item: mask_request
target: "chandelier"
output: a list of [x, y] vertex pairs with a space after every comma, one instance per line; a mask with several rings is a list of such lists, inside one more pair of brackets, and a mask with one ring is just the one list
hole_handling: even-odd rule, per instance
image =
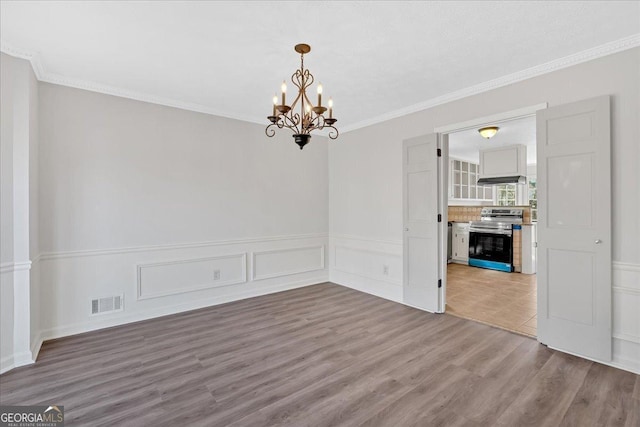
[[[311, 48], [308, 44], [297, 44], [294, 49], [301, 55], [301, 64], [299, 69], [292, 75], [291, 80], [298, 89], [298, 93], [291, 105], [287, 105], [286, 100], [287, 85], [284, 80], [281, 87], [281, 99], [276, 95], [273, 99], [273, 106], [272, 115], [268, 116], [270, 123], [265, 130], [267, 137], [273, 137], [276, 132], [275, 126], [280, 129], [287, 128], [292, 131], [295, 143], [299, 145], [301, 150], [310, 140], [312, 131], [330, 128], [329, 138], [336, 139], [340, 132], [333, 126], [338, 120], [333, 117], [333, 101], [329, 97], [328, 104], [328, 118], [324, 115], [327, 110], [322, 104], [322, 84], [317, 85], [317, 104], [315, 105], [309, 100], [306, 91], [314, 82], [314, 78], [310, 71], [304, 68], [304, 55], [310, 52]], [[296, 112], [296, 107], [300, 108]]]

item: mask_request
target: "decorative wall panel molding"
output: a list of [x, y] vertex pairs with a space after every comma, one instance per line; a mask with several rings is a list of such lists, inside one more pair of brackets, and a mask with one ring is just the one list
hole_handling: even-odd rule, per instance
[[[626, 341], [640, 345], [640, 264], [613, 262], [613, 293], [612, 297], [613, 309], [613, 338]], [[640, 359], [640, 350], [637, 357]], [[630, 354], [626, 358], [631, 359]], [[640, 360], [636, 361], [640, 366]]]
[[325, 246], [323, 245], [305, 247], [278, 249], [263, 251], [257, 251], [252, 253], [252, 280], [260, 280], [321, 270], [325, 269]]
[[392, 253], [374, 250], [364, 249], [335, 244], [333, 252], [333, 269], [342, 272], [376, 280], [388, 282], [395, 285], [402, 286], [402, 257]]
[[229, 255], [146, 264], [137, 265], [137, 299], [142, 300], [219, 287], [244, 283], [247, 281], [246, 270], [247, 253]]

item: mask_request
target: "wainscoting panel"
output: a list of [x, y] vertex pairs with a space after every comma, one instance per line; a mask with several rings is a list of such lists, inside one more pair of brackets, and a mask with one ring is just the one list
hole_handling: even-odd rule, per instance
[[614, 287], [613, 296], [613, 336], [619, 338], [628, 340], [640, 344], [640, 290], [636, 290], [629, 288]]
[[377, 280], [384, 281], [394, 284], [400, 283], [402, 279], [402, 258], [389, 253], [364, 249], [354, 248], [336, 245], [334, 253], [335, 261], [334, 265], [336, 270]]
[[331, 235], [330, 242], [330, 278], [332, 282], [397, 302], [402, 302], [402, 242], [388, 241], [341, 235]]
[[320, 270], [325, 269], [325, 245], [308, 247], [292, 248], [255, 252], [252, 255], [252, 280], [261, 280]]
[[640, 374], [640, 265], [631, 263], [613, 262], [613, 359], [614, 365]]
[[202, 259], [174, 261], [150, 264], [137, 265], [138, 277], [138, 299], [140, 300], [217, 287], [245, 283], [247, 279], [246, 274], [246, 253], [206, 258]]
[[[327, 233], [316, 234], [280, 236], [170, 245], [43, 254], [40, 258], [41, 284], [41, 312], [42, 338], [46, 340], [166, 315], [328, 281], [328, 270], [324, 266], [324, 249], [328, 244]], [[91, 299], [97, 296], [106, 297], [124, 295], [123, 311], [91, 316]]]

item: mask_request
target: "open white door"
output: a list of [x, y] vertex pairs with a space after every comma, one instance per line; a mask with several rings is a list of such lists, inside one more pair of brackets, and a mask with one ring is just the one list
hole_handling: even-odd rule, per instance
[[609, 95], [537, 111], [538, 204], [538, 337], [541, 342], [557, 349], [604, 361], [611, 360], [612, 333], [611, 327], [611, 191], [610, 148], [610, 107]]
[[432, 312], [441, 312], [445, 310], [442, 298], [441, 265], [442, 217], [439, 212], [438, 135], [432, 134], [403, 141], [403, 215], [404, 221], [403, 252], [403, 303]]

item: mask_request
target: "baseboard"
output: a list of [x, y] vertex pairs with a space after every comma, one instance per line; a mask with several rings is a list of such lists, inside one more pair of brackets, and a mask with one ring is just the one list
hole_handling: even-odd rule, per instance
[[14, 359], [13, 355], [11, 355], [4, 358], [0, 359], [0, 374], [3, 374], [8, 371], [14, 368]]
[[329, 277], [326, 273], [307, 279], [288, 282], [266, 287], [254, 289], [245, 292], [229, 294], [192, 302], [186, 304], [176, 305], [136, 313], [129, 316], [119, 317], [116, 319], [106, 319], [99, 322], [69, 324], [41, 331], [41, 342], [45, 341], [79, 334], [151, 319], [231, 302], [289, 290], [327, 282]]
[[[595, 360], [595, 362], [603, 364], [633, 373], [640, 376], [640, 364], [630, 359], [618, 358], [614, 358], [614, 360], [610, 362], [604, 362]], [[584, 357], [583, 355], [579, 357]]]
[[31, 350], [32, 362], [36, 363], [41, 348], [43, 343], [42, 334], [43, 333], [39, 332], [32, 343]]
[[619, 369], [627, 371], [635, 374], [640, 375], [640, 364], [632, 360], [618, 357], [614, 356], [611, 361], [604, 361], [593, 358], [580, 354], [554, 347], [549, 346], [549, 348], [555, 350], [598, 363], [609, 366]]
[[[42, 341], [40, 338], [39, 341], [35, 343], [31, 350], [20, 353], [17, 353], [6, 357], [0, 360], [0, 374], [3, 374], [8, 371], [18, 367], [29, 365], [34, 363], [37, 356], [37, 352], [39, 352]], [[34, 354], [34, 349], [37, 351]]]
[[[398, 303], [403, 303], [401, 297], [402, 287], [386, 282], [379, 281], [361, 276], [359, 276], [359, 279], [367, 281], [367, 285], [360, 285], [355, 281], [337, 277], [336, 278], [335, 270], [331, 276], [330, 282], [352, 289], [378, 297]], [[340, 272], [342, 274], [354, 276], [357, 276], [357, 275]], [[399, 293], [399, 295], [393, 296], [391, 290], [395, 293]], [[381, 291], [381, 289], [388, 288], [384, 291]], [[377, 286], [372, 282], [377, 282]], [[388, 289], [390, 288], [396, 288], [394, 289]]]
[[33, 363], [32, 352], [30, 350], [14, 354], [13, 357], [13, 364], [14, 368], [31, 364]]

